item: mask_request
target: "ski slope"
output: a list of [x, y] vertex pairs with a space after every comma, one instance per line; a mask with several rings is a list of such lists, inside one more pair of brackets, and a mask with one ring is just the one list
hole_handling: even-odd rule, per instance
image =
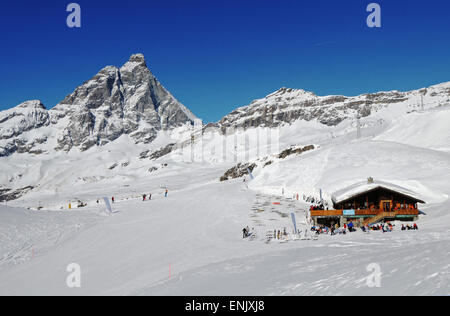
[[[283, 159], [261, 157], [255, 149], [233, 144], [228, 149], [237, 151], [251, 162], [270, 158], [274, 162], [264, 168], [261, 163], [253, 172], [255, 178], [246, 185], [241, 179], [219, 182], [220, 176], [237, 162], [219, 160], [211, 149], [225, 140], [212, 137], [205, 141], [204, 162], [187, 163], [178, 160], [179, 153], [175, 152], [154, 162], [133, 160], [131, 154], [138, 154], [141, 148], [128, 148], [126, 139], [120, 146], [106, 146], [107, 153], [93, 150], [89, 157], [69, 154], [64, 160], [57, 158], [22, 177], [40, 177], [41, 187], [13, 202], [0, 206], [0, 295], [327, 295], [450, 295], [450, 153], [447, 149], [449, 108], [441, 107], [422, 112], [397, 115], [394, 120], [388, 111], [363, 119], [363, 138], [356, 140], [354, 122], [346, 121], [335, 127], [327, 127], [315, 122], [297, 122], [279, 129], [279, 149], [315, 144], [316, 150]], [[427, 203], [420, 208], [423, 214], [418, 222], [419, 231], [400, 231], [398, 224], [392, 233], [372, 232], [365, 234], [359, 232], [342, 236], [321, 236], [316, 240], [264, 243], [267, 230], [291, 228], [290, 218], [284, 215], [295, 211], [300, 229], [309, 204], [291, 199], [294, 194], [318, 196], [321, 188], [326, 200], [336, 190], [370, 177], [400, 185], [421, 195]], [[66, 286], [67, 267], [72, 262], [81, 266], [81, 288], [70, 288]], [[381, 288], [367, 287], [368, 265], [378, 263], [382, 273]], [[95, 202], [104, 196], [116, 198], [114, 215], [105, 215], [103, 202]], [[242, 239], [242, 228], [248, 225], [256, 229], [258, 237], [253, 241]], [[130, 165], [122, 171], [108, 170], [110, 163], [129, 159]], [[77, 198], [89, 204], [86, 208], [67, 210], [67, 203]], [[2, 169], [19, 162], [7, 159], [2, 160]], [[152, 195], [152, 201], [141, 201], [143, 193]], [[161, 167], [154, 173], [144, 172], [153, 165]], [[427, 126], [431, 126], [433, 137], [426, 134]], [[164, 199], [163, 192], [167, 186], [170, 195]], [[426, 137], [421, 138], [417, 131], [424, 131]], [[41, 211], [27, 210], [39, 207]], [[94, 178], [103, 173], [104, 178]]]

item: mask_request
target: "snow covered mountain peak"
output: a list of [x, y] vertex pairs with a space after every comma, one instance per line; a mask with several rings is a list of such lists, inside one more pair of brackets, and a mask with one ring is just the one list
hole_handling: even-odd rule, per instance
[[[11, 116], [11, 110], [1, 112], [0, 129], [0, 139], [11, 139], [6, 143], [0, 143], [0, 157], [12, 154], [18, 150], [16, 143], [22, 144], [23, 152], [30, 147], [29, 138], [24, 132], [34, 129], [34, 135], [40, 135], [39, 139], [54, 140], [55, 146], [46, 150], [69, 151], [74, 147], [84, 151], [94, 146], [102, 146], [117, 139], [124, 134], [128, 135], [137, 143], [150, 143], [155, 139], [158, 132], [193, 123], [196, 117], [171, 94], [161, 84], [148, 68], [144, 56], [140, 54], [135, 54], [121, 67], [109, 66], [105, 67], [89, 80], [84, 83], [48, 112], [40, 101], [29, 101], [17, 106], [21, 108], [32, 108], [39, 109], [42, 113], [29, 113], [30, 118], [19, 128], [4, 125], [7, 119], [3, 116]], [[50, 130], [40, 128], [46, 127], [51, 123]]]
[[147, 67], [146, 61], [144, 55], [140, 53], [136, 54], [134, 54], [130, 56], [129, 61], [128, 60], [127, 64], [134, 64]]
[[269, 102], [280, 102], [280, 100], [288, 101], [294, 99], [298, 101], [303, 100], [305, 101], [317, 98], [317, 96], [315, 93], [301, 89], [295, 89], [283, 87], [284, 88], [282, 88], [267, 96], [264, 98]]
[[279, 96], [287, 94], [294, 95], [298, 95], [313, 96], [315, 97], [316, 95], [312, 92], [306, 91], [302, 89], [295, 89], [284, 87], [281, 88], [273, 93], [268, 95], [267, 98], [275, 96]]
[[22, 103], [15, 107], [18, 108], [35, 109], [42, 109], [46, 110], [46, 108], [40, 100], [30, 100]]
[[29, 101], [26, 101], [11, 109], [0, 112], [0, 140], [10, 139], [32, 129], [41, 127], [49, 124], [49, 115], [44, 105], [38, 100], [33, 100]]

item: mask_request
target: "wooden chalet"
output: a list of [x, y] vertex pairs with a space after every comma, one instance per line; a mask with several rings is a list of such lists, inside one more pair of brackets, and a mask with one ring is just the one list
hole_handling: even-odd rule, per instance
[[375, 181], [370, 177], [367, 182], [357, 183], [351, 186], [335, 192], [332, 196], [334, 210], [311, 210], [311, 217], [316, 225], [324, 225], [329, 227], [336, 224], [342, 225], [351, 221], [358, 226], [374, 224], [381, 221], [396, 220], [417, 221], [419, 213], [418, 204], [426, 202], [417, 197], [417, 195], [409, 190], [390, 183], [379, 181]]

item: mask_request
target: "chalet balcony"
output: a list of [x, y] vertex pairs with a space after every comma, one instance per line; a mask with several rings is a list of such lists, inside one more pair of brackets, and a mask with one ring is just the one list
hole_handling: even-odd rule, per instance
[[[376, 216], [384, 212], [384, 210], [377, 208], [370, 209], [361, 209], [355, 210], [354, 215], [344, 215], [344, 210], [311, 210], [311, 217], [331, 217], [335, 216], [338, 217], [343, 216], [347, 216], [351, 217], [352, 216], [365, 217], [365, 216], [369, 217]], [[393, 217], [402, 216], [418, 216], [420, 211], [416, 208], [399, 208], [401, 209], [396, 209], [388, 213], [392, 213]]]

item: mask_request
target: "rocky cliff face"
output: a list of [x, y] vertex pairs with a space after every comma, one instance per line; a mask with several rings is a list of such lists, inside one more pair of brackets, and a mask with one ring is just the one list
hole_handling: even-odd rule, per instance
[[[38, 139], [46, 143], [47, 136], [55, 138], [56, 142], [55, 150], [70, 151], [74, 146], [83, 151], [95, 146], [102, 146], [118, 138], [124, 134], [129, 134], [136, 143], [148, 143], [154, 140], [158, 131], [165, 129], [169, 129], [193, 122], [195, 116], [171, 95], [159, 82], [147, 67], [143, 54], [135, 54], [120, 68], [110, 66], [106, 67], [91, 79], [78, 88], [52, 109], [48, 111], [39, 101], [32, 101], [26, 102], [11, 110], [0, 112], [0, 140], [8, 140], [0, 142], [0, 156], [4, 156], [20, 151], [25, 151], [29, 148], [36, 147], [30, 140], [26, 132], [33, 130], [35, 135], [41, 135]], [[51, 132], [46, 131], [45, 127], [51, 127]]]
[[386, 107], [403, 105], [413, 110], [421, 107], [421, 98], [423, 97], [425, 108], [436, 106], [450, 101], [450, 82], [424, 89], [407, 92], [394, 91], [360, 95], [355, 97], [337, 96], [318, 96], [313, 93], [302, 90], [283, 88], [262, 99], [253, 101], [250, 105], [239, 108], [226, 116], [219, 122], [219, 126], [224, 127], [234, 126], [241, 128], [246, 128], [262, 126], [267, 127], [274, 127], [284, 124], [289, 124], [298, 120], [317, 120], [321, 123], [330, 126], [336, 125], [348, 118], [365, 117]]

